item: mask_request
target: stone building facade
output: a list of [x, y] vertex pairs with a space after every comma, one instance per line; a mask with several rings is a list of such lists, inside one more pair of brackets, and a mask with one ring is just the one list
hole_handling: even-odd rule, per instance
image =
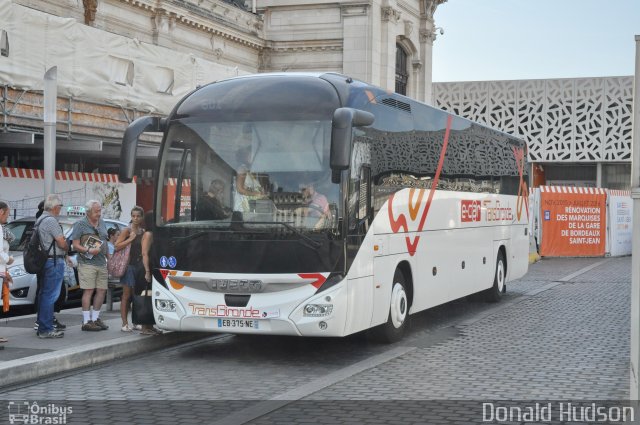
[[[434, 12], [445, 0], [48, 0], [0, 0], [0, 88], [3, 92], [0, 131], [0, 165], [19, 166], [18, 161], [38, 165], [38, 142], [42, 147], [42, 77], [48, 68], [58, 66], [58, 139], [67, 143], [70, 155], [64, 156], [69, 164], [58, 164], [58, 168], [80, 171], [105, 168], [105, 157], [115, 158], [123, 129], [136, 117], [150, 113], [167, 114], [178, 100], [198, 86], [217, 80], [249, 73], [307, 71], [338, 72], [423, 101], [431, 100], [431, 72], [432, 48], [435, 37]], [[73, 156], [73, 145], [85, 140], [103, 141], [102, 154]], [[35, 142], [27, 153], [13, 138], [17, 132], [32, 132]], [[19, 160], [16, 156], [16, 148], [23, 154]], [[153, 147], [155, 140], [148, 140], [147, 146]], [[152, 148], [146, 156], [153, 159]]]

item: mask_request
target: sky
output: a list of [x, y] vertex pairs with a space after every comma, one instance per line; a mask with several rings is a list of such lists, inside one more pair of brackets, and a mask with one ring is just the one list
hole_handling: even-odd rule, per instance
[[437, 8], [434, 19], [436, 26], [444, 28], [444, 35], [438, 34], [433, 50], [433, 82], [531, 79], [624, 76], [634, 74], [636, 49], [635, 34], [640, 35], [640, 0], [449, 0]]

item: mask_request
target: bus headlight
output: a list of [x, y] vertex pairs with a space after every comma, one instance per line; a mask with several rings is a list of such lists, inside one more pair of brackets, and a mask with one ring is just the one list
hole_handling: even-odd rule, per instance
[[308, 304], [304, 306], [303, 312], [304, 316], [311, 317], [322, 317], [327, 316], [331, 314], [333, 308], [333, 304]]
[[172, 301], [163, 299], [156, 299], [155, 302], [156, 309], [160, 311], [169, 312], [175, 312], [176, 310], [176, 303]]

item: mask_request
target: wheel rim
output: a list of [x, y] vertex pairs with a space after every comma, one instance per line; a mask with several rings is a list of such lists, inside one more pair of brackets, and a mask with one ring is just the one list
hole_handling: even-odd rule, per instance
[[400, 328], [403, 324], [406, 318], [408, 311], [408, 305], [406, 293], [403, 286], [399, 283], [395, 283], [392, 293], [390, 314], [392, 323], [395, 328]]
[[504, 264], [502, 260], [499, 260], [498, 263], [496, 273], [497, 288], [499, 293], [502, 293], [504, 287], [505, 281], [504, 283], [505, 278], [504, 271]]

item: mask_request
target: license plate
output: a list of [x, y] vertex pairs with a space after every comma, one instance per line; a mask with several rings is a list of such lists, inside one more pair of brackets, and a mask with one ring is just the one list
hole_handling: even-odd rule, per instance
[[259, 329], [259, 320], [239, 319], [221, 319], [217, 319], [218, 323], [218, 328], [240, 328], [255, 329]]

